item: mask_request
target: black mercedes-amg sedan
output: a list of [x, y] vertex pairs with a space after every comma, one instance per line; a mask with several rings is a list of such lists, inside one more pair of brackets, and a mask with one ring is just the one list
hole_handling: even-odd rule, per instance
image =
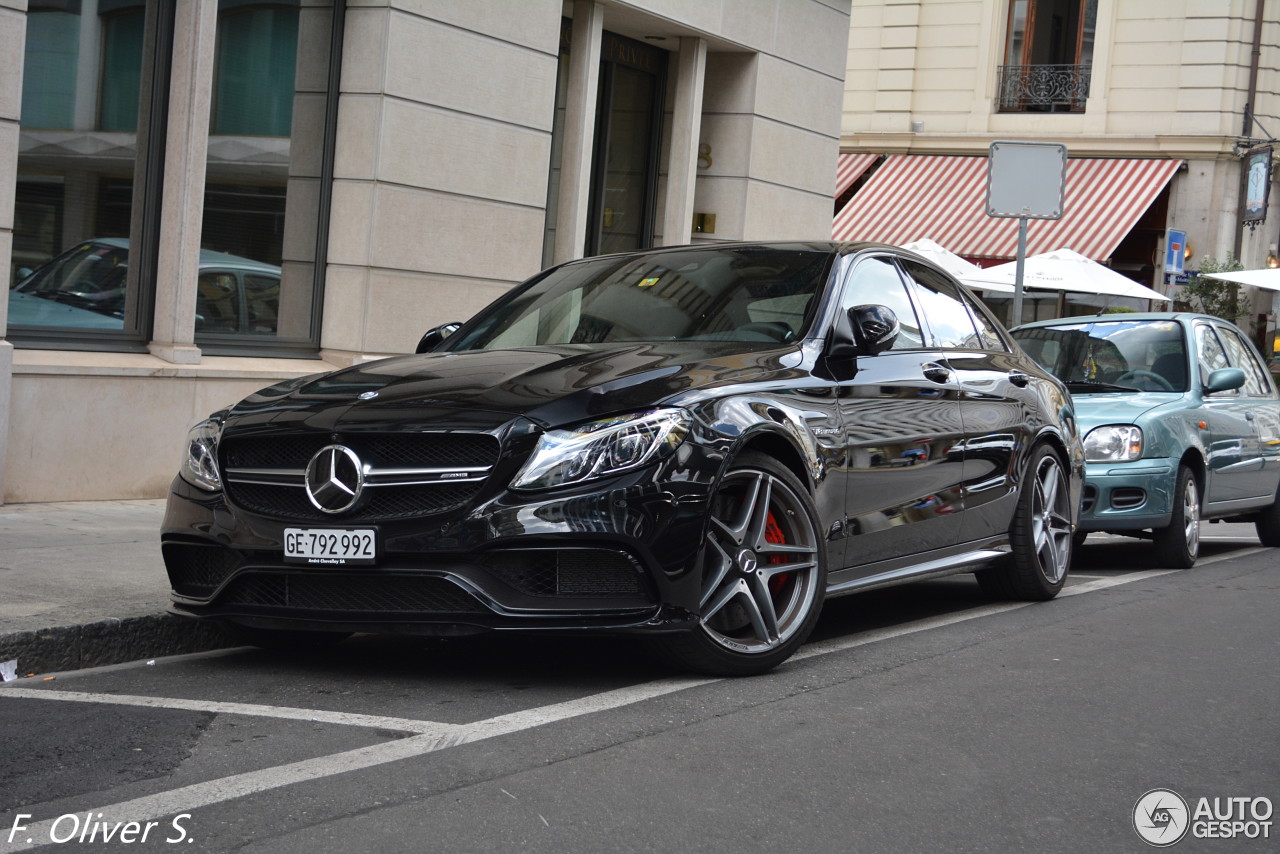
[[983, 591], [1002, 597], [1049, 600], [1062, 588], [1069, 568], [1084, 463], [1070, 398], [1061, 383], [1024, 355], [981, 304], [939, 268], [906, 251], [883, 245], [794, 242], [687, 246], [589, 258], [553, 267], [515, 288], [469, 321], [428, 331], [417, 353], [276, 384], [194, 426], [182, 470], [172, 483], [161, 539], [176, 614], [224, 621], [253, 643], [318, 642], [360, 632], [454, 635], [488, 631], [644, 633], [656, 651], [678, 667], [719, 674], [763, 673], [791, 656], [812, 631], [825, 598], [957, 572], [975, 572]]

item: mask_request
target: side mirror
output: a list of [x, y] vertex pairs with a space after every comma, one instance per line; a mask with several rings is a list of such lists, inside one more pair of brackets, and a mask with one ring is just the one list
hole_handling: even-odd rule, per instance
[[415, 350], [417, 354], [431, 352], [440, 344], [463, 325], [459, 322], [449, 322], [436, 327], [425, 333], [420, 340]]
[[1246, 378], [1244, 371], [1240, 368], [1234, 367], [1216, 369], [1210, 373], [1205, 385], [1205, 391], [1210, 393], [1234, 390], [1240, 388], [1245, 384]]
[[885, 305], [860, 305], [849, 310], [849, 317], [859, 354], [864, 355], [875, 355], [892, 348], [900, 332], [900, 323], [894, 312]]
[[15, 272], [15, 281], [19, 282], [30, 276], [34, 271], [28, 267], [19, 267]]

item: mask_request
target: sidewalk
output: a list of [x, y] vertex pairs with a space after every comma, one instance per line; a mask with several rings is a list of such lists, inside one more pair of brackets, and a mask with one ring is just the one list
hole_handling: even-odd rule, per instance
[[158, 545], [165, 500], [159, 499], [0, 505], [0, 664], [17, 659], [17, 674], [45, 673], [229, 646], [218, 630], [166, 614], [169, 587]]

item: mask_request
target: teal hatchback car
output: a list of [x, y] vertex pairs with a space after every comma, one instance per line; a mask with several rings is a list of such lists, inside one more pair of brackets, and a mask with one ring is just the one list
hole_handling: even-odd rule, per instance
[[1275, 383], [1251, 342], [1233, 325], [1213, 316], [1187, 313], [1144, 313], [1065, 318], [1028, 324], [1012, 332], [1029, 356], [1061, 379], [1072, 393], [1086, 456], [1085, 488], [1077, 537], [1093, 530], [1152, 538], [1162, 566], [1191, 567], [1198, 557], [1201, 520], [1253, 521], [1262, 544], [1280, 547], [1280, 404]]

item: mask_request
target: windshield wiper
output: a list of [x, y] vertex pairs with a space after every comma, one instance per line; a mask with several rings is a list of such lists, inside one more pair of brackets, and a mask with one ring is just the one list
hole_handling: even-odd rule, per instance
[[1109, 383], [1089, 380], [1070, 380], [1065, 383], [1070, 391], [1076, 391], [1078, 386], [1085, 391], [1110, 391], [1139, 392], [1137, 388]]

